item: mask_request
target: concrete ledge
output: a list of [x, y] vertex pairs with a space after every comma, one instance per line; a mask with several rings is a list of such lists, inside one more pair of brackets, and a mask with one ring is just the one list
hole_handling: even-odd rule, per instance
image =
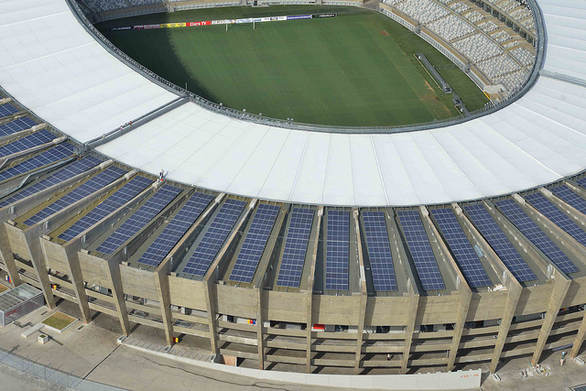
[[402, 375], [332, 375], [310, 374], [260, 370], [245, 368], [239, 368], [181, 357], [166, 353], [151, 350], [130, 344], [125, 343], [123, 338], [119, 338], [118, 343], [132, 349], [164, 358], [208, 369], [265, 381], [285, 382], [309, 386], [338, 387], [356, 389], [370, 389], [412, 391], [457, 390], [480, 390], [481, 378], [481, 370], [472, 370], [443, 373]]

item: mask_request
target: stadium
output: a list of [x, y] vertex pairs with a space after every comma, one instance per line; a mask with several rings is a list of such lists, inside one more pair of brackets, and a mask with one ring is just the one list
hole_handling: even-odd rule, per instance
[[572, 359], [583, 355], [586, 319], [586, 3], [546, 0], [223, 1], [219, 0], [0, 0], [0, 269], [12, 288], [27, 284], [40, 290], [48, 310], [63, 302], [72, 303], [82, 323], [90, 323], [97, 312], [116, 320], [122, 335], [131, 336], [136, 324], [156, 331], [165, 345], [197, 343], [218, 363], [234, 358], [253, 368], [304, 373], [385, 374], [444, 372], [475, 368], [497, 374], [503, 362], [522, 357], [536, 367], [548, 353], [564, 349]]

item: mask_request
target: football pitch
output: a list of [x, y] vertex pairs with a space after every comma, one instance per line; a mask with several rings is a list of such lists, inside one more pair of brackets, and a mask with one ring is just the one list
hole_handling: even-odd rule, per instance
[[[240, 110], [281, 119], [293, 118], [297, 122], [345, 126], [401, 126], [451, 118], [459, 115], [452, 102], [452, 95], [445, 95], [415, 57], [415, 53], [423, 53], [460, 97], [470, 112], [483, 107], [487, 99], [474, 83], [452, 63], [427, 43], [391, 19], [372, 11], [350, 7], [278, 6], [272, 7], [244, 7], [208, 9], [142, 16], [106, 22], [97, 26], [113, 43], [137, 61], [168, 80], [217, 103]], [[326, 13], [335, 12], [338, 16], [331, 18], [270, 22], [253, 24], [223, 25], [168, 29], [128, 31], [111, 31], [112, 27], [145, 24], [211, 20], [230, 18]]]

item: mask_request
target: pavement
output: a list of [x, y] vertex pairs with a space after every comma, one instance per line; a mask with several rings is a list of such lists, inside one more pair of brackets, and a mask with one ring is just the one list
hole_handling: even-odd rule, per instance
[[[329, 387], [320, 388], [282, 382], [269, 381], [212, 370], [181, 362], [181, 357], [209, 362], [210, 355], [197, 340], [186, 340], [168, 352], [180, 358], [171, 360], [157, 355], [140, 351], [118, 344], [117, 339], [121, 334], [117, 319], [101, 314], [94, 317], [92, 323], [85, 325], [78, 321], [60, 333], [42, 330], [52, 338], [46, 345], [39, 345], [36, 340], [39, 332], [35, 332], [27, 340], [21, 337], [21, 332], [45, 319], [51, 312], [43, 307], [14, 323], [0, 330], [0, 348], [37, 363], [89, 380], [130, 390], [171, 390], [175, 391], [208, 390], [329, 390], [334, 389]], [[486, 391], [514, 390], [518, 391], [565, 390], [570, 386], [586, 383], [586, 367], [572, 360], [566, 360], [565, 365], [560, 367], [561, 352], [545, 352], [542, 364], [545, 373], [539, 374], [529, 371], [529, 376], [523, 377], [520, 372], [528, 369], [530, 357], [523, 357], [505, 362], [499, 372], [500, 382], [484, 372], [481, 390]], [[31, 381], [26, 375], [22, 376], [0, 364], [0, 391], [13, 390], [33, 391], [51, 389], [49, 385]], [[161, 350], [162, 331], [138, 325], [132, 332], [129, 340], [155, 352]], [[59, 306], [59, 310], [77, 317], [77, 306], [63, 301]]]

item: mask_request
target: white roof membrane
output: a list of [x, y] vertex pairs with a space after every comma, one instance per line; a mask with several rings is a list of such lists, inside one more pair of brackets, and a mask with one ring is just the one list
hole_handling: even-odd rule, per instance
[[[399, 206], [453, 202], [502, 195], [542, 185], [579, 172], [586, 166], [586, 87], [542, 76], [531, 90], [515, 103], [493, 114], [457, 125], [431, 130], [391, 134], [341, 134], [282, 129], [239, 120], [206, 110], [194, 103], [187, 103], [98, 148], [100, 152], [130, 165], [155, 174], [165, 168], [169, 179], [214, 190], [258, 198], [291, 202], [347, 206]], [[81, 27], [62, 0], [0, 0], [0, 51], [6, 54], [0, 57], [0, 85], [37, 114], [64, 132], [83, 142], [93, 139], [174, 99], [174, 95], [139, 75], [106, 51]], [[546, 70], [586, 81], [586, 1], [538, 0], [544, 13], [548, 34]], [[26, 18], [42, 19], [44, 33], [28, 22]], [[23, 3], [27, 3], [27, 12], [22, 11]]]

